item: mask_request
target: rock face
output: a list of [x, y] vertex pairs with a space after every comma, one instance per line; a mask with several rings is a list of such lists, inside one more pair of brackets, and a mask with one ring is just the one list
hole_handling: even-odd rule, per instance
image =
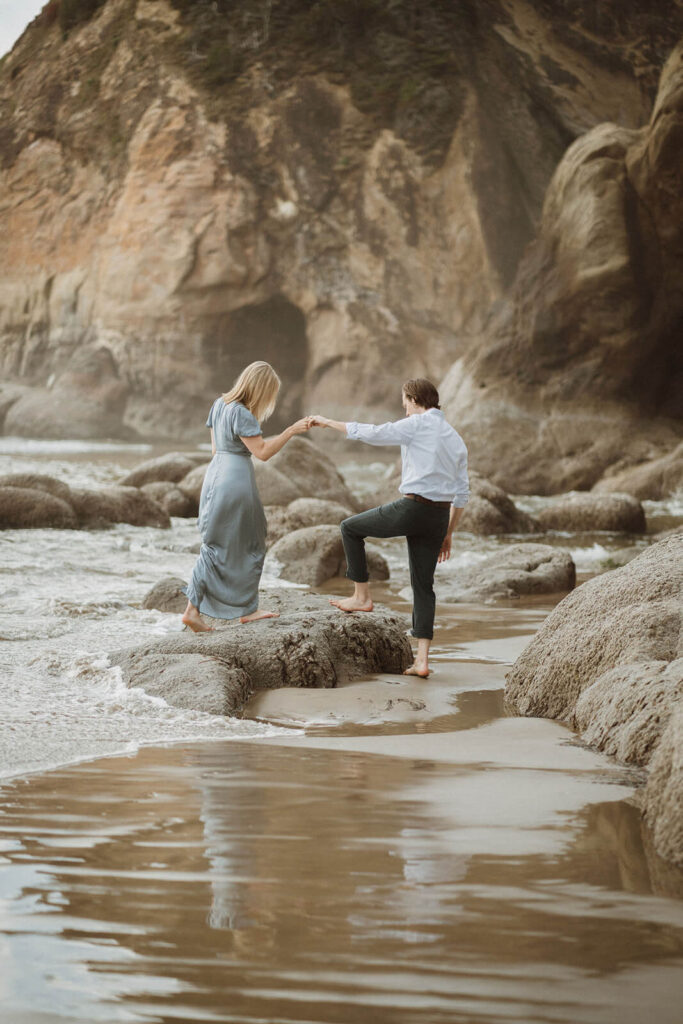
[[[270, 550], [270, 554], [281, 566], [281, 574], [282, 578], [295, 582], [317, 586], [331, 578], [344, 575], [346, 571], [346, 563], [341, 535], [338, 526], [319, 525], [296, 530], [277, 541]], [[366, 544], [369, 575], [371, 580], [385, 580], [389, 578], [389, 568], [382, 554], [370, 544]]]
[[676, 449], [664, 456], [609, 474], [595, 485], [595, 490], [601, 492], [625, 492], [641, 500], [661, 500], [683, 488], [683, 442]]
[[170, 702], [183, 701], [181, 705], [223, 714], [233, 714], [245, 700], [248, 691], [285, 686], [330, 687], [354, 677], [375, 672], [402, 672], [412, 661], [410, 645], [405, 634], [406, 623], [390, 613], [379, 610], [358, 617], [332, 611], [324, 598], [308, 594], [268, 591], [268, 605], [281, 611], [281, 617], [242, 626], [231, 624], [201, 637], [190, 633], [110, 654], [111, 664], [121, 666], [127, 686], [140, 686]]
[[568, 552], [545, 544], [519, 544], [501, 548], [500, 552], [488, 557], [476, 565], [438, 576], [436, 585], [437, 599], [447, 602], [476, 602], [515, 598], [529, 594], [556, 594], [570, 590], [575, 586], [576, 573], [574, 563]]
[[560, 497], [539, 512], [537, 519], [542, 529], [575, 532], [603, 531], [635, 533], [644, 533], [646, 528], [645, 514], [641, 502], [627, 494], [595, 494], [575, 493]]
[[610, 465], [650, 458], [676, 446], [681, 438], [671, 419], [683, 415], [681, 347], [673, 342], [683, 310], [681, 243], [683, 228], [683, 169], [678, 142], [683, 124], [683, 46], [677, 47], [666, 63], [648, 126], [635, 130], [622, 124], [601, 124], [574, 141], [560, 162], [547, 190], [538, 236], [521, 262], [508, 301], [490, 326], [484, 344], [455, 363], [445, 383], [446, 409], [456, 415], [477, 468], [504, 488], [542, 493], [591, 488]]
[[[512, 492], [590, 486], [614, 459], [612, 421], [639, 418], [639, 430], [623, 431], [630, 453], [645, 459], [669, 443], [669, 432], [647, 419], [656, 403], [671, 417], [676, 374], [666, 365], [679, 314], [678, 64], [669, 62], [650, 127], [645, 129], [665, 56], [679, 39], [683, 17], [678, 3], [530, 3], [526, 0], [331, 4], [278, 0], [268, 4], [189, 3], [185, 0], [108, 0], [79, 6], [76, 21], [64, 21], [75, 5], [49, 3], [3, 62], [0, 72], [0, 262], [5, 269], [0, 306], [0, 374], [34, 388], [14, 391], [0, 406], [7, 432], [59, 436], [148, 435], [201, 438], [209, 404], [251, 357], [270, 358], [284, 379], [276, 426], [307, 409], [372, 420], [393, 417], [400, 382], [420, 374], [439, 380], [457, 357], [463, 359], [449, 382], [455, 418], [485, 475]], [[494, 304], [503, 311], [503, 324], [487, 319]], [[567, 428], [579, 403], [580, 423]]]
[[683, 808], [681, 804], [681, 772], [680, 747], [674, 744], [680, 736], [680, 713], [683, 697], [683, 649], [681, 645], [683, 618], [683, 538], [674, 535], [650, 547], [626, 566], [597, 577], [582, 585], [553, 611], [507, 676], [506, 697], [511, 708], [520, 713], [561, 719], [580, 729], [586, 740], [624, 760], [654, 767], [643, 795], [645, 815], [654, 832], [656, 848], [662, 856], [683, 865]]

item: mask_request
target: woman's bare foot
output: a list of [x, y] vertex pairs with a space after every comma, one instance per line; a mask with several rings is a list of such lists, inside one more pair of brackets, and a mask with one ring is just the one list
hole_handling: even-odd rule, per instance
[[421, 678], [426, 678], [430, 675], [430, 671], [427, 665], [416, 661], [404, 671], [405, 675], [417, 676]]
[[358, 611], [371, 612], [374, 606], [371, 599], [367, 599], [366, 601], [362, 601], [352, 596], [344, 599], [330, 599], [330, 604], [337, 607], [344, 612], [354, 612]]
[[246, 616], [241, 616], [239, 620], [242, 624], [263, 619], [276, 618], [280, 616], [279, 612], [258, 610]]
[[202, 621], [199, 615], [185, 612], [182, 617], [182, 622], [191, 629], [195, 633], [214, 631], [214, 628], [207, 625]]

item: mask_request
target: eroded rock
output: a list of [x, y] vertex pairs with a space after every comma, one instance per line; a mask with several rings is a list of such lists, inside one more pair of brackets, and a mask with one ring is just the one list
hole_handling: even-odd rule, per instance
[[683, 690], [683, 660], [680, 653], [683, 628], [683, 536], [673, 535], [648, 548], [627, 565], [587, 581], [555, 608], [507, 676], [506, 701], [518, 713], [556, 718], [582, 729], [590, 742], [630, 762], [658, 765], [644, 793], [645, 816], [654, 830], [656, 847], [662, 856], [683, 864], [683, 824], [674, 788], [680, 772], [680, 757], [672, 738], [677, 729]]
[[174, 577], [166, 577], [158, 582], [147, 594], [143, 600], [142, 607], [146, 609], [155, 609], [163, 612], [182, 613], [187, 605], [187, 598], [181, 588], [185, 585], [185, 581]]
[[438, 599], [447, 602], [473, 602], [515, 598], [528, 594], [549, 594], [565, 592], [574, 588], [576, 576], [575, 566], [570, 554], [562, 549], [542, 544], [518, 544], [511, 546], [501, 547], [500, 551], [475, 565], [437, 576], [436, 588]]
[[625, 492], [640, 500], [663, 500], [683, 488], [683, 442], [670, 453], [625, 469], [605, 477], [595, 485], [594, 490], [598, 492]]
[[479, 535], [520, 534], [532, 534], [540, 531], [539, 523], [531, 516], [519, 509], [505, 492], [494, 484], [474, 473], [470, 473], [470, 497], [457, 529]]
[[[200, 686], [203, 708], [216, 707], [225, 702], [227, 690], [235, 711], [246, 690], [286, 686], [329, 687], [365, 674], [379, 672], [401, 672], [413, 661], [410, 645], [405, 633], [407, 623], [390, 612], [380, 609], [358, 616], [346, 615], [331, 608], [325, 598], [308, 593], [268, 590], [261, 603], [281, 612], [281, 617], [243, 625], [212, 620], [219, 628], [213, 633], [197, 635], [188, 631], [110, 654], [111, 664], [121, 666], [125, 684], [139, 686], [171, 702], [177, 697], [191, 707], [192, 686]], [[165, 671], [160, 677], [158, 665], [164, 665]]]

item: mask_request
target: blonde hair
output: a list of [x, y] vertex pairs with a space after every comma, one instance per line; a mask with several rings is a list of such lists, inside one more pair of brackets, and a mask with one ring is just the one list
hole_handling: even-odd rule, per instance
[[241, 373], [231, 389], [221, 396], [226, 403], [239, 402], [246, 406], [258, 421], [265, 421], [271, 415], [274, 410], [281, 382], [277, 374], [269, 363], [262, 361], [255, 361], [247, 366]]

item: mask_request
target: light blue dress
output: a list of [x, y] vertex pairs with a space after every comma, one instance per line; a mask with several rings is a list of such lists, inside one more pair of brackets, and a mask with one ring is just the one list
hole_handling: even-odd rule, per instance
[[257, 420], [245, 406], [235, 401], [227, 405], [221, 397], [213, 403], [206, 425], [213, 428], [216, 453], [209, 464], [200, 496], [198, 527], [202, 537], [201, 549], [189, 583], [183, 591], [195, 607], [211, 617], [227, 619], [250, 614], [258, 609], [258, 590], [266, 549], [266, 519], [257, 487], [250, 453], [240, 438], [260, 435], [262, 431]]

